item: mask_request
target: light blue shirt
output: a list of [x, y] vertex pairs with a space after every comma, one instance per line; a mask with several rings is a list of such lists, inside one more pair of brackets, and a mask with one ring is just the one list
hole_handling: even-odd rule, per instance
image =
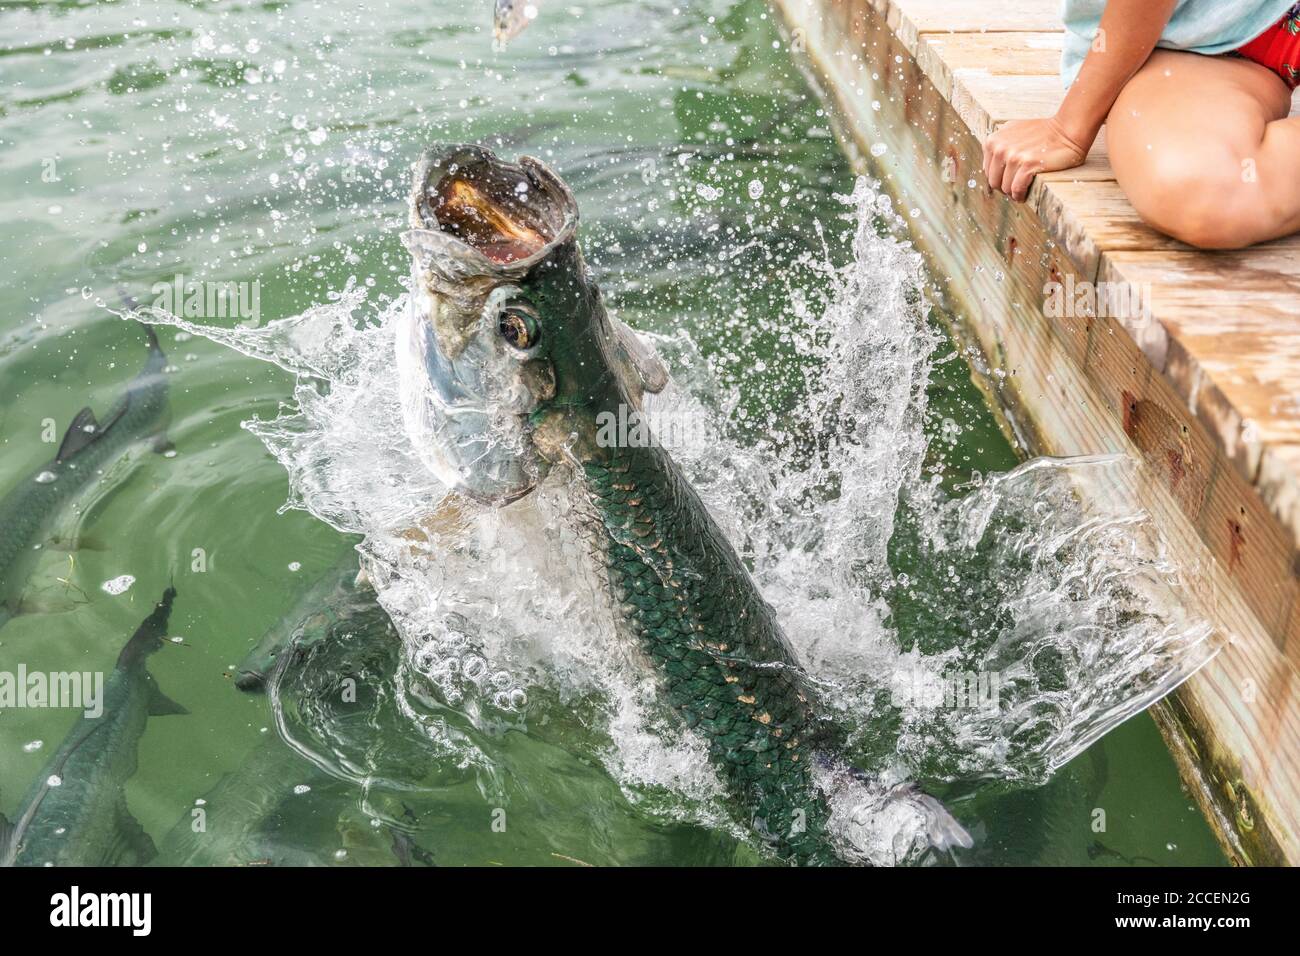
[[[1179, 0], [1158, 44], [1159, 47], [1205, 54], [1218, 54], [1237, 49], [1264, 32], [1283, 17], [1297, 0]], [[1063, 0], [1063, 15], [1065, 34], [1062, 62], [1062, 77], [1066, 87], [1072, 83], [1092, 45], [1106, 0]]]

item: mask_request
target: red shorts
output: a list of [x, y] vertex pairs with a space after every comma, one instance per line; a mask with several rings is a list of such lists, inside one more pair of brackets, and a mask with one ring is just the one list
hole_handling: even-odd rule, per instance
[[1259, 36], [1237, 50], [1236, 54], [1258, 63], [1278, 74], [1290, 89], [1295, 89], [1300, 82], [1300, 4], [1297, 4], [1279, 21]]

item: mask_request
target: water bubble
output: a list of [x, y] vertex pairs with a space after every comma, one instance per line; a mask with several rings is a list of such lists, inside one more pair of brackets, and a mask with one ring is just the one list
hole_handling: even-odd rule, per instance
[[50, 788], [61, 787], [63, 781], [60, 775], [55, 774], [49, 776], [46, 781], [46, 783]]
[[870, 148], [870, 154], [874, 157], [881, 157], [886, 153], [888, 148], [886, 144], [882, 143], [875, 143]]
[[38, 483], [44, 484], [51, 483], [57, 480], [58, 475], [54, 471], [45, 470], [37, 474], [34, 480]]
[[293, 787], [293, 793], [296, 795], [303, 795], [311, 791], [312, 788], [308, 785], [304, 784], [298, 784]]
[[37, 739], [24, 744], [22, 748], [23, 752], [28, 753], [33, 753], [40, 750], [43, 746], [43, 740]]
[[758, 200], [764, 195], [765, 187], [761, 181], [756, 179], [749, 182], [747, 191], [749, 196], [752, 200]]
[[462, 673], [468, 680], [476, 682], [486, 675], [488, 668], [487, 662], [482, 657], [475, 655], [469, 655], [462, 662]]

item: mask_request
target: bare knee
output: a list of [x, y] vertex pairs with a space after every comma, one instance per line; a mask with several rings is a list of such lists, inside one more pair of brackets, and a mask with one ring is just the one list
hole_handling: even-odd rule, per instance
[[1129, 197], [1142, 219], [1154, 228], [1194, 247], [1205, 249], [1240, 249], [1276, 235], [1276, 215], [1249, 162], [1239, 160], [1225, 152], [1218, 160], [1207, 161], [1200, 157], [1169, 156], [1155, 163], [1143, 187], [1132, 191]]

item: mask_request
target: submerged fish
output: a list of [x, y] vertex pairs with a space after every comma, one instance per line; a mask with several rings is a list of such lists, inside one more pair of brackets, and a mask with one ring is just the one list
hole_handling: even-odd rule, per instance
[[324, 638], [340, 623], [358, 612], [375, 604], [375, 597], [368, 587], [358, 583], [358, 563], [354, 553], [350, 553], [339, 565], [325, 573], [305, 591], [289, 612], [268, 629], [237, 667], [235, 682], [240, 691], [258, 691], [263, 689], [283, 654], [289, 649], [302, 649]]
[[303, 866], [354, 865], [395, 866], [434, 865], [432, 857], [402, 827], [415, 828], [418, 822], [404, 806], [395, 813], [399, 826], [373, 817], [358, 820], [356, 791], [349, 784], [325, 774], [277, 739], [255, 749], [236, 771], [227, 774], [190, 809], [163, 838], [155, 866]]
[[150, 349], [143, 368], [101, 422], [89, 407], [81, 409], [72, 420], [52, 461], [24, 480], [0, 500], [0, 625], [21, 611], [22, 593], [35, 561], [36, 549], [59, 515], [97, 476], [135, 443], [152, 438], [157, 449], [163, 447], [168, 415], [166, 361], [153, 328], [143, 325]]
[[161, 600], [120, 652], [114, 671], [103, 684], [102, 714], [80, 718], [32, 785], [13, 824], [0, 817], [0, 865], [64, 865], [85, 866], [138, 865], [149, 861], [156, 853], [153, 841], [128, 811], [124, 786], [137, 770], [138, 744], [150, 716], [188, 713], [163, 694], [146, 668], [147, 657], [162, 646], [176, 591], [169, 586]]
[[508, 42], [524, 30], [530, 22], [538, 17], [538, 6], [542, 0], [494, 0], [494, 45], [499, 49], [503, 49]]
[[[836, 862], [830, 818], [846, 794], [870, 794], [861, 777], [838, 757], [842, 738], [747, 570], [698, 496], [664, 449], [652, 441], [613, 440], [606, 426], [639, 411], [644, 393], [663, 390], [668, 376], [653, 349], [608, 315], [576, 241], [578, 206], [569, 188], [544, 164], [530, 157], [508, 164], [479, 146], [430, 151], [416, 167], [410, 229], [403, 237], [413, 257], [412, 306], [398, 334], [396, 356], [408, 432], [429, 467], [455, 492], [500, 505], [525, 495], [555, 466], [571, 467], [580, 490], [577, 507], [606, 570], [617, 617], [658, 671], [666, 700], [708, 745], [710, 757], [754, 832], [781, 858], [808, 863]], [[935, 846], [969, 845], [969, 837], [934, 799], [907, 785], [854, 803], [855, 818], [866, 810], [910, 813]]]

